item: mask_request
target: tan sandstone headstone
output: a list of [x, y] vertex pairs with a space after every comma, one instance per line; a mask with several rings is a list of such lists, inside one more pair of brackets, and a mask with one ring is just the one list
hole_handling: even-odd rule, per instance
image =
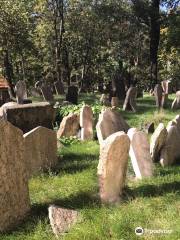
[[162, 149], [160, 157], [160, 162], [162, 166], [166, 166], [171, 165], [177, 161], [180, 157], [180, 131], [179, 126], [176, 121], [172, 121], [168, 124], [167, 129], [167, 131], [168, 133], [164, 147]]
[[158, 162], [160, 159], [160, 154], [161, 150], [165, 143], [167, 136], [167, 130], [163, 123], [160, 123], [151, 137], [150, 146], [150, 152], [153, 162]]
[[99, 177], [100, 198], [103, 203], [114, 203], [119, 202], [125, 182], [126, 175], [128, 162], [128, 155], [130, 143], [130, 141], [127, 135], [123, 132], [117, 132], [108, 137], [101, 146], [100, 151], [100, 157], [98, 167], [98, 171], [97, 173]]
[[131, 141], [130, 152], [129, 152], [131, 159], [132, 165], [137, 179], [141, 179], [144, 177], [149, 177], [153, 175], [153, 164], [150, 153], [150, 148], [148, 140], [147, 134], [134, 128], [132, 128], [128, 131], [128, 135]]
[[81, 140], [92, 140], [93, 138], [93, 115], [92, 108], [89, 106], [86, 105], [82, 107], [80, 113], [80, 118], [81, 134]]
[[176, 94], [176, 96], [172, 104], [171, 109], [176, 110], [176, 109], [180, 109], [180, 91], [177, 91]]
[[19, 129], [15, 127], [8, 122], [4, 120], [0, 120], [0, 232], [3, 232], [12, 228], [17, 225], [18, 221], [22, 220], [30, 209], [30, 203], [28, 187], [28, 180], [26, 170], [24, 155], [24, 149], [23, 132]]
[[60, 138], [64, 136], [64, 137], [77, 136], [79, 128], [80, 128], [79, 121], [79, 116], [76, 114], [72, 113], [71, 112], [68, 116], [64, 117], [60, 125], [60, 127], [57, 133], [57, 137]]
[[105, 109], [107, 110], [103, 110], [99, 116], [99, 119], [97, 124], [96, 127], [98, 139], [100, 144], [103, 143], [103, 142], [107, 137], [116, 132], [122, 131], [127, 132], [129, 128], [129, 126], [123, 118], [120, 113], [114, 110], [110, 109]]
[[57, 163], [57, 139], [56, 132], [52, 130], [42, 127], [37, 127], [31, 131], [25, 134], [24, 133], [25, 149], [25, 156], [26, 166], [28, 173], [28, 177], [32, 176], [32, 175], [37, 173], [41, 170], [46, 170], [54, 167]]

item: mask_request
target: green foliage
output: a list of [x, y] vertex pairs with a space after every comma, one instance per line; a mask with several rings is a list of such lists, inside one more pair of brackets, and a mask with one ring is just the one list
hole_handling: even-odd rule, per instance
[[73, 136], [69, 137], [63, 137], [59, 139], [60, 143], [61, 143], [65, 146], [70, 146], [68, 145], [76, 144], [80, 143], [80, 141], [76, 136]]

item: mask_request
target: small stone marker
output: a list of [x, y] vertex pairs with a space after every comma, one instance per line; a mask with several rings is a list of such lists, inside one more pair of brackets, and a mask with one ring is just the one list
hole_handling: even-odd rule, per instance
[[64, 94], [64, 87], [62, 82], [60, 81], [56, 81], [54, 84], [56, 92], [57, 95], [61, 95]]
[[167, 136], [167, 130], [163, 123], [160, 123], [156, 129], [154, 133], [151, 137], [150, 146], [150, 152], [153, 162], [156, 162], [160, 161], [160, 153], [162, 149], [165, 144], [165, 143]]
[[141, 179], [144, 177], [151, 177], [153, 174], [153, 164], [150, 153], [150, 148], [148, 140], [147, 134], [134, 128], [130, 128], [128, 132], [128, 135], [131, 141], [130, 152], [129, 152], [131, 159], [132, 165], [137, 179]]
[[26, 170], [24, 154], [24, 149], [23, 132], [8, 122], [4, 120], [0, 120], [0, 137], [1, 135], [0, 144], [0, 232], [3, 232], [9, 230], [18, 224], [17, 222], [21, 221], [26, 215], [30, 209], [30, 203], [28, 185], [28, 180]]
[[137, 111], [136, 100], [137, 92], [137, 88], [135, 87], [130, 87], [127, 92], [126, 95], [126, 97], [123, 105], [123, 109], [124, 111], [129, 110], [135, 112]]
[[104, 110], [103, 110], [99, 116], [98, 124], [96, 125], [97, 135], [100, 145], [107, 137], [116, 132], [122, 131], [127, 132], [129, 128], [129, 126], [123, 118], [120, 113], [114, 110], [108, 109]]
[[57, 237], [61, 234], [69, 231], [71, 227], [77, 223], [78, 222], [79, 214], [78, 212], [74, 210], [61, 208], [54, 205], [51, 205], [48, 209], [50, 222], [53, 232]]
[[160, 162], [162, 166], [166, 166], [174, 164], [180, 157], [180, 144], [179, 146], [180, 140], [180, 132], [179, 127], [175, 121], [173, 121], [168, 124], [167, 129], [168, 134], [166, 140], [166, 141], [162, 149], [160, 157]]
[[26, 83], [23, 81], [18, 81], [15, 87], [16, 97], [18, 105], [19, 104], [23, 104], [25, 99], [27, 99], [27, 94]]
[[64, 117], [60, 125], [59, 129], [57, 133], [57, 137], [60, 138], [64, 136], [64, 137], [77, 136], [78, 132], [80, 128], [79, 121], [79, 116], [76, 114], [70, 113], [68, 116]]
[[25, 159], [28, 173], [28, 177], [30, 177], [35, 174], [42, 170], [47, 170], [56, 166], [57, 162], [57, 139], [56, 132], [52, 130], [42, 127], [37, 127], [31, 131], [25, 134], [24, 133], [25, 151]]
[[93, 115], [92, 108], [89, 106], [86, 105], [82, 107], [80, 113], [80, 118], [81, 134], [81, 140], [92, 140], [93, 138]]
[[68, 88], [68, 92], [66, 96], [66, 101], [71, 102], [73, 104], [77, 105], [78, 103], [78, 88], [75, 86], [71, 86], [69, 87]]
[[176, 96], [172, 104], [171, 109], [176, 110], [176, 109], [180, 109], [180, 91], [177, 91], [176, 94]]
[[130, 145], [130, 141], [127, 135], [123, 132], [117, 132], [111, 135], [105, 140], [100, 149], [100, 157], [98, 167], [98, 171], [97, 173], [99, 178], [100, 198], [103, 203], [116, 203], [120, 201], [121, 194], [125, 184], [125, 180], [126, 176], [128, 161], [128, 154]]
[[54, 100], [54, 99], [51, 88], [49, 85], [45, 84], [44, 84], [41, 86], [41, 90], [44, 100], [48, 102], [53, 102]]
[[159, 108], [163, 107], [162, 106], [162, 102], [163, 90], [161, 85], [160, 84], [156, 84], [155, 88], [154, 89], [154, 94], [156, 102], [156, 106]]

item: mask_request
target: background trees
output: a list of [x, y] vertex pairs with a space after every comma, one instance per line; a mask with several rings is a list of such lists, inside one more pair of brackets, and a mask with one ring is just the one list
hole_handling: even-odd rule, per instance
[[35, 80], [43, 79], [49, 81], [61, 80], [66, 81], [69, 86], [73, 80], [78, 80], [81, 89], [90, 89], [111, 81], [116, 72], [121, 71], [126, 79], [137, 80], [140, 86], [152, 87], [161, 79], [170, 78], [175, 81], [179, 73], [179, 38], [180, 34], [178, 25], [179, 23], [178, 5], [179, 1], [175, 0], [164, 1], [156, 0], [133, 0], [129, 1], [107, 0], [22, 0], [0, 0], [0, 8], [1, 12], [0, 19], [0, 63], [2, 74], [5, 75], [10, 83], [15, 82], [20, 79], [26, 80], [29, 85], [34, 84]]

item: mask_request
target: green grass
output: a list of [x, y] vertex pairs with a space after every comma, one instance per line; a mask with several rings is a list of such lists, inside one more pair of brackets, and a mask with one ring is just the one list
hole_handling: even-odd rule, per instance
[[[88, 239], [95, 240], [121, 240], [144, 239], [150, 240], [163, 239], [176, 240], [180, 239], [180, 177], [180, 166], [177, 165], [169, 167], [163, 168], [157, 163], [155, 167], [155, 177], [141, 181], [134, 181], [132, 168], [129, 162], [127, 182], [123, 200], [122, 203], [116, 206], [109, 206], [101, 205], [98, 198], [98, 181], [96, 173], [99, 155], [99, 146], [96, 141], [91, 142], [77, 143], [62, 149], [58, 151], [59, 161], [59, 165], [55, 172], [45, 173], [30, 180], [29, 185], [32, 208], [30, 215], [16, 230], [8, 234], [0, 235], [0, 240], [55, 240], [48, 221], [48, 213], [47, 209], [50, 204], [54, 203], [62, 207], [76, 209], [81, 212], [82, 221], [73, 227], [70, 232], [60, 237], [59, 239], [88, 240]], [[160, 113], [156, 112], [153, 99], [154, 98], [146, 96], [138, 101], [139, 112], [135, 114], [131, 113], [122, 113], [132, 127], [139, 127], [146, 122], [153, 121], [157, 124], [161, 121], [166, 123], [179, 113], [167, 109]], [[148, 229], [153, 229], [172, 230], [172, 234], [146, 234], [143, 236], [135, 236], [134, 229], [139, 226]], [[91, 96], [88, 96], [89, 101]]]

